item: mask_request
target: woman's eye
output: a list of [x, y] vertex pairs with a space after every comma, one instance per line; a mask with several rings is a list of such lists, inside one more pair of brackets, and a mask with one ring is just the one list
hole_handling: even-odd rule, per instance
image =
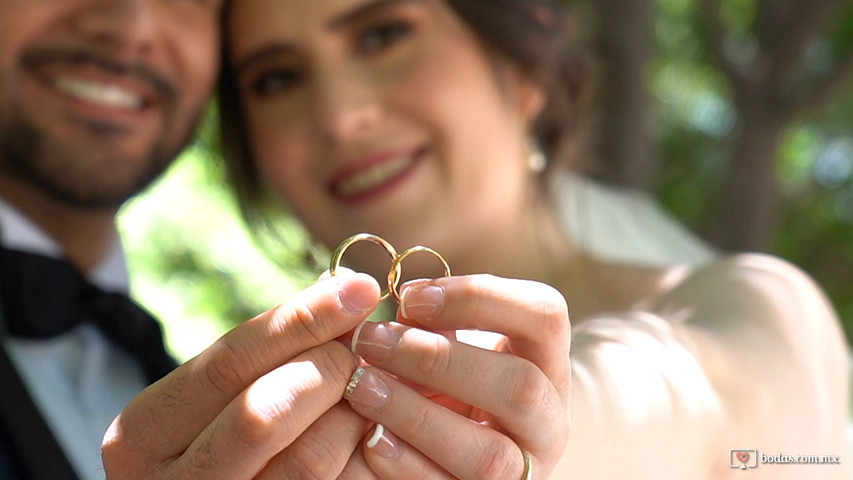
[[365, 53], [376, 53], [392, 45], [408, 35], [411, 31], [411, 27], [407, 24], [402, 22], [395, 22], [374, 26], [367, 29], [358, 37], [359, 49]]
[[271, 95], [285, 91], [290, 88], [294, 87], [301, 79], [301, 75], [293, 70], [281, 69], [259, 75], [251, 84], [251, 90], [256, 94], [263, 96]]

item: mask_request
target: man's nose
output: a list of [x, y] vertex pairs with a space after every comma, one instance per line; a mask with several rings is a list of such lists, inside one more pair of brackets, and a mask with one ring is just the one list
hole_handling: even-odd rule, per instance
[[78, 33], [83, 35], [90, 41], [100, 46], [123, 54], [135, 56], [144, 56], [150, 53], [157, 41], [158, 26], [154, 9], [157, 8], [154, 1], [148, 0], [86, 0], [79, 10], [74, 15], [74, 25]]

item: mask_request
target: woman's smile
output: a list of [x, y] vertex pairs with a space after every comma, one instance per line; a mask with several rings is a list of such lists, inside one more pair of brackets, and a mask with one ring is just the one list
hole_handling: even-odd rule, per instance
[[424, 146], [412, 149], [393, 151], [388, 151], [362, 158], [334, 174], [328, 184], [328, 189], [332, 196], [343, 203], [354, 204], [372, 200], [402, 184], [424, 157], [428, 150]]

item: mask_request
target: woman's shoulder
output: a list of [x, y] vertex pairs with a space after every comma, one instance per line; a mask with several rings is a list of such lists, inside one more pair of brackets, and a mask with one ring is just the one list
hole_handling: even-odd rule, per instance
[[794, 359], [812, 367], [845, 364], [847, 357], [844, 336], [837, 313], [824, 291], [810, 275], [797, 266], [783, 259], [771, 255], [751, 253], [729, 255], [685, 271], [670, 287], [663, 289], [649, 305], [651, 311], [673, 324], [684, 323], [684, 328], [691, 336], [715, 340], [722, 351], [747, 353], [751, 356], [759, 353], [768, 362], [777, 361], [780, 366]]
[[[838, 316], [823, 290], [806, 272], [788, 261], [766, 254], [738, 254], [721, 258], [691, 270], [672, 288], [662, 294], [652, 309], [679, 332], [679, 336], [702, 364], [711, 382], [721, 394], [731, 421], [731, 439], [746, 439], [762, 446], [765, 451], [817, 450], [836, 451], [843, 446], [849, 379], [847, 347]], [[779, 418], [798, 418], [782, 423]]]
[[[848, 410], [849, 375], [846, 346], [837, 315], [822, 289], [806, 272], [786, 260], [763, 254], [739, 254], [717, 258], [698, 266], [645, 272], [613, 265], [609, 280], [619, 272], [629, 279], [624, 285], [643, 283], [655, 286], [643, 292], [634, 286], [636, 303], [631, 307], [597, 315], [573, 327], [572, 356], [580, 388], [589, 387], [593, 392], [622, 391], [640, 378], [644, 393], [631, 392], [616, 410], [641, 414], [630, 406], [644, 398], [655, 400], [647, 405], [669, 404], [688, 405], [704, 417], [679, 419], [680, 424], [715, 426], [706, 430], [714, 456], [742, 444], [763, 452], [828, 452], [834, 455], [846, 452], [844, 428]], [[790, 474], [763, 466], [769, 474], [765, 478], [790, 478]], [[663, 378], [661, 393], [655, 398], [652, 387]]]
[[742, 322], [775, 325], [782, 330], [793, 329], [800, 331], [807, 327], [830, 327], [834, 334], [839, 334], [837, 316], [825, 293], [810, 275], [794, 264], [775, 256], [757, 253], [746, 253], [725, 256], [684, 271], [670, 287], [662, 291], [654, 303], [656, 308], [665, 312], [674, 309], [693, 308], [698, 315], [711, 317], [718, 321], [726, 317]]
[[750, 253], [722, 256], [695, 266], [678, 266], [665, 269], [651, 269], [620, 265], [606, 265], [598, 275], [620, 295], [614, 296], [621, 301], [610, 301], [616, 309], [604, 313], [605, 318], [654, 318], [668, 329], [674, 329], [688, 338], [703, 337], [703, 343], [719, 345], [722, 350], [751, 350], [763, 346], [768, 358], [773, 353], [784, 356], [791, 347], [800, 352], [824, 353], [827, 349], [843, 352], [844, 338], [836, 312], [826, 294], [812, 277], [799, 267], [786, 260], [767, 254]]

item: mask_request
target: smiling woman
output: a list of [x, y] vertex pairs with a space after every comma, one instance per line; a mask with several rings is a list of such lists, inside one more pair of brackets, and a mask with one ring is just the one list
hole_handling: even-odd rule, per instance
[[[401, 308], [392, 322], [365, 325], [354, 332], [353, 349], [371, 366], [356, 372], [345, 395], [355, 412], [385, 427], [373, 431], [362, 455], [379, 478], [408, 478], [427, 471], [439, 478], [720, 478], [730, 468], [725, 454], [735, 445], [747, 444], [768, 450], [842, 453], [847, 384], [844, 348], [834, 313], [815, 284], [794, 267], [771, 257], [738, 255], [723, 258], [676, 224], [649, 199], [598, 184], [569, 170], [578, 158], [589, 75], [581, 57], [567, 44], [566, 19], [558, 3], [545, 0], [260, 0], [232, 4], [226, 16], [224, 67], [220, 84], [223, 141], [232, 182], [249, 223], [261, 226], [271, 204], [283, 202], [319, 242], [330, 249], [359, 231], [379, 235], [400, 249], [423, 244], [440, 252], [458, 277], [411, 281], [401, 288]], [[447, 306], [453, 298], [474, 306], [486, 298], [502, 298], [513, 305], [472, 319]], [[489, 350], [473, 349], [446, 332], [470, 329], [502, 334]], [[382, 279], [388, 274], [387, 258], [351, 253], [352, 266]], [[556, 289], [571, 307], [571, 339], [551, 296]], [[763, 478], [799, 478], [803, 471], [761, 467]], [[809, 471], [810, 478], [844, 478], [844, 467]], [[436, 277], [433, 272], [413, 261], [406, 270], [418, 278]], [[739, 375], [746, 364], [762, 373], [746, 384]], [[506, 284], [482, 273], [527, 280]], [[529, 311], [543, 312], [550, 321], [530, 317]]]
[[[398, 2], [364, 2], [327, 17], [323, 7], [288, 6], [288, 2], [280, 3], [281, 14], [256, 18], [258, 11], [234, 7], [232, 27], [234, 37], [242, 40], [229, 45], [237, 86], [242, 96], [248, 138], [251, 144], [267, 146], [253, 155], [262, 175], [323, 243], [331, 246], [341, 239], [339, 228], [346, 224], [350, 230], [384, 230], [386, 224], [409, 225], [394, 233], [397, 243], [413, 244], [412, 238], [398, 238], [415, 223], [436, 225], [446, 221], [494, 232], [494, 214], [486, 215], [496, 197], [523, 195], [521, 164], [501, 152], [518, 152], [524, 149], [525, 141], [516, 134], [537, 110], [540, 96], [509, 64], [498, 65], [480, 52], [479, 40], [454, 13], [429, 0]], [[455, 211], [446, 207], [449, 200], [468, 202], [469, 208]], [[259, 27], [271, 18], [285, 19], [286, 27], [276, 20], [277, 30]], [[323, 25], [322, 37], [306, 31], [313, 24]], [[490, 132], [491, 142], [475, 140], [480, 132]], [[483, 171], [502, 177], [483, 183]], [[496, 161], [508, 162], [517, 172], [495, 166]], [[421, 242], [438, 242], [434, 235], [419, 236]], [[246, 193], [253, 196], [262, 190], [250, 188]], [[470, 158], [470, 162], [453, 162], [453, 158]], [[421, 201], [432, 194], [434, 205]], [[298, 7], [300, 16], [286, 15]], [[262, 31], [278, 32], [268, 38]], [[241, 173], [257, 175], [248, 168]]]

